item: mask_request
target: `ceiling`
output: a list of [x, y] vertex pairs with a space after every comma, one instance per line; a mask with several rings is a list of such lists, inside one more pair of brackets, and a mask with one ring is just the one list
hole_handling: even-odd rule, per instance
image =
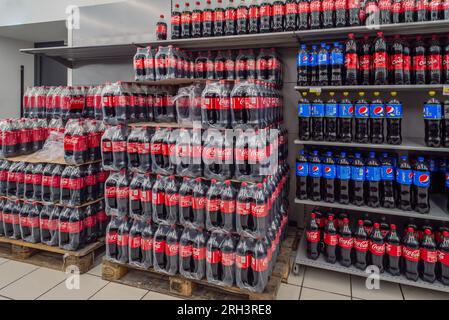
[[5, 37], [34, 43], [38, 42], [67, 41], [67, 31], [64, 19], [63, 21], [54, 21], [41, 23], [25, 24], [21, 25], [9, 26], [0, 27], [0, 37]]

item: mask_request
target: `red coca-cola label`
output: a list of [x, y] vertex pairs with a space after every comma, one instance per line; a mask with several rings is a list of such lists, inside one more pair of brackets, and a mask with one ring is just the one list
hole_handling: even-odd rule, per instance
[[151, 153], [151, 144], [149, 143], [138, 143], [137, 146], [137, 153], [140, 155], [147, 155]]
[[67, 232], [71, 234], [79, 234], [83, 229], [83, 222], [81, 221], [77, 221], [75, 222], [68, 222], [67, 225]]
[[204, 11], [202, 17], [202, 21], [205, 22], [212, 22], [213, 20], [213, 15], [212, 11]]
[[217, 264], [221, 262], [222, 256], [221, 251], [217, 250], [211, 251], [207, 250], [206, 255], [206, 261], [210, 264]]
[[391, 0], [379, 0], [378, 4], [379, 10], [381, 10], [386, 11], [391, 10], [391, 6], [392, 6]]
[[285, 6], [285, 11], [287, 15], [293, 14], [297, 14], [298, 12], [298, 5], [294, 2], [290, 2], [292, 3], [287, 3]]
[[335, 7], [336, 1], [332, 0], [323, 0], [322, 3], [322, 10], [325, 11], [331, 11], [335, 10]]
[[380, 244], [374, 243], [375, 242], [370, 242], [370, 250], [371, 254], [378, 255], [376, 256], [381, 256], [385, 254], [386, 249], [386, 245], [384, 243]]
[[387, 255], [388, 255], [392, 257], [400, 257], [402, 254], [402, 246], [400, 245], [395, 245], [388, 243], [386, 245], [386, 251]]
[[310, 5], [308, 1], [301, 1], [298, 5], [298, 14], [310, 13]]
[[253, 271], [258, 272], [263, 272], [267, 270], [269, 266], [269, 261], [268, 257], [258, 258], [254, 258], [253, 256], [251, 263], [251, 267]]
[[151, 203], [152, 201], [152, 190], [141, 190], [141, 201], [147, 203]]
[[116, 197], [119, 199], [125, 199], [129, 198], [129, 191], [130, 191], [129, 187], [117, 187], [116, 190]]
[[437, 263], [438, 259], [438, 252], [435, 250], [430, 250], [425, 248], [421, 248], [420, 251], [420, 256], [423, 261], [428, 263], [435, 264]]
[[87, 138], [86, 136], [75, 136], [65, 135], [64, 140], [64, 150], [69, 151], [78, 151], [83, 152], [81, 151], [86, 151], [88, 147]]
[[97, 222], [97, 218], [96, 215], [94, 215], [92, 216], [86, 217], [84, 221], [84, 228], [93, 228], [95, 227]]
[[236, 264], [237, 268], [242, 269], [248, 269], [252, 263], [252, 257], [251, 255], [239, 256], [241, 255], [236, 255]]
[[[154, 68], [154, 64], [155, 64], [154, 58], [150, 57], [152, 58], [145, 58], [144, 61], [144, 68], [148, 69], [152, 69]], [[151, 97], [150, 97], [151, 99], [153, 98]]]
[[248, 19], [248, 9], [245, 7], [239, 7], [237, 10], [237, 19]]
[[85, 187], [85, 183], [84, 178], [69, 178], [67, 179], [61, 179], [61, 188], [65, 189], [78, 190], [79, 190]]
[[337, 246], [338, 244], [338, 236], [337, 234], [333, 234], [325, 233], [324, 236], [324, 242], [326, 245], [333, 246]]
[[179, 243], [176, 243], [172, 244], [166, 243], [165, 250], [166, 255], [169, 256], [178, 256], [179, 252]]
[[359, 65], [359, 69], [362, 70], [370, 70], [370, 55], [362, 55], [360, 58]]
[[156, 34], [167, 34], [167, 25], [163, 24], [159, 24], [159, 22], [156, 27]]
[[192, 17], [190, 13], [182, 13], [181, 18], [181, 23], [184, 24], [191, 24], [192, 20]]
[[153, 192], [152, 197], [152, 203], [155, 205], [164, 205], [165, 203], [165, 194], [164, 192], [160, 192], [156, 193]]
[[278, 3], [277, 3], [273, 5], [273, 16], [281, 16], [285, 15], [285, 8], [284, 4]]
[[428, 71], [429, 70], [442, 70], [442, 64], [443, 66], [442, 60], [442, 56], [438, 54], [433, 54], [435, 55], [429, 55], [427, 58]]
[[141, 190], [139, 189], [130, 189], [129, 195], [130, 201], [140, 201], [141, 199]]
[[135, 59], [134, 62], [134, 68], [137, 69], [143, 69], [144, 67], [144, 60], [142, 59]]
[[59, 230], [60, 226], [60, 223], [58, 219], [53, 219], [55, 220], [50, 220], [48, 224], [48, 229], [51, 231], [55, 231]]
[[220, 200], [218, 199], [207, 199], [206, 204], [206, 210], [209, 212], [218, 212], [220, 209]]
[[259, 9], [260, 8], [252, 6], [254, 7], [250, 7], [249, 10], [248, 14], [250, 19], [258, 19], [260, 15], [259, 13]]
[[427, 65], [426, 56], [422, 55], [418, 56], [414, 56], [413, 59], [413, 69], [417, 71], [424, 71], [427, 69]]
[[376, 52], [378, 53], [374, 53], [373, 63], [373, 67], [376, 69], [383, 68], [387, 68], [387, 65], [388, 57], [386, 52]]
[[156, 240], [154, 240], [153, 245], [155, 254], [156, 253], [165, 253], [166, 251], [166, 241], [164, 240], [160, 241]]
[[106, 234], [106, 243], [109, 244], [117, 244], [117, 240], [118, 236], [117, 232], [110, 232]]
[[345, 59], [345, 65], [347, 69], [357, 69], [358, 67], [358, 55], [355, 53], [347, 53]]
[[306, 234], [306, 238], [308, 243], [316, 243], [320, 242], [320, 231], [307, 231]]
[[414, 249], [404, 246], [403, 245], [402, 251], [402, 255], [404, 258], [405, 259], [412, 262], [418, 262], [420, 259], [420, 249]]
[[263, 17], [271, 17], [272, 15], [272, 7], [269, 5], [262, 5], [260, 8], [260, 16]]
[[104, 153], [111, 152], [112, 152], [112, 143], [109, 141], [103, 141], [102, 144], [102, 150]]
[[172, 194], [166, 193], [165, 198], [165, 205], [170, 207], [174, 206], [178, 206], [179, 202], [179, 195], [178, 193]]
[[317, 0], [312, 0], [310, 3], [310, 11], [313, 12], [321, 11], [322, 10], [321, 5], [321, 1]]
[[220, 203], [220, 211], [225, 214], [231, 214], [235, 213], [236, 209], [236, 204], [234, 200], [222, 200]]
[[190, 245], [180, 245], [179, 250], [179, 254], [181, 258], [188, 258], [192, 256], [193, 254], [193, 247], [190, 243]]
[[125, 141], [113, 141], [112, 144], [112, 150], [114, 153], [117, 152], [127, 152], [127, 142]]
[[249, 158], [249, 150], [246, 148], [239, 148], [235, 149], [235, 156], [237, 161], [247, 161]]
[[369, 240], [362, 240], [355, 238], [354, 241], [354, 248], [356, 251], [363, 252], [367, 252], [369, 248]]
[[162, 143], [151, 143], [150, 150], [151, 148], [151, 154], [155, 155], [159, 155], [162, 154]]
[[202, 21], [202, 13], [200, 12], [193, 12], [192, 15], [192, 23], [201, 23]]
[[438, 253], [438, 260], [441, 264], [445, 266], [449, 266], [449, 253], [439, 250]]
[[428, 9], [428, 0], [416, 0], [416, 4], [415, 11], [424, 11]]
[[193, 247], [193, 259], [198, 261], [207, 259], [206, 258], [206, 248], [197, 248]]
[[348, 238], [340, 236], [338, 242], [339, 247], [343, 249], [351, 250], [353, 248], [354, 244], [354, 240], [351, 236], [351, 238]]
[[172, 15], [171, 20], [171, 24], [177, 26], [181, 24], [181, 16], [179, 15]]
[[134, 142], [128, 142], [127, 145], [127, 152], [131, 154], [136, 153], [138, 153], [138, 143]]
[[146, 239], [147, 238], [142, 238], [141, 241], [141, 248], [144, 252], [145, 251], [153, 250], [153, 240], [152, 238]]
[[391, 69], [394, 70], [403, 70], [404, 60], [404, 55], [402, 54], [394, 54], [390, 56], [391, 62]]
[[348, 0], [348, 8], [349, 10], [354, 9], [359, 9], [360, 7], [360, 0]]
[[129, 236], [127, 235], [120, 235], [120, 233], [117, 237], [117, 244], [118, 246], [122, 246], [124, 247], [129, 245]]
[[206, 208], [206, 203], [207, 201], [205, 197], [193, 197], [192, 209], [197, 210], [201, 210]]
[[26, 217], [19, 217], [19, 221], [21, 222], [19, 222], [22, 227], [29, 227], [29, 222], [28, 217], [24, 216]]
[[239, 215], [243, 215], [243, 216], [251, 214], [252, 210], [252, 203], [250, 202], [241, 202], [237, 201], [236, 204], [236, 213]]
[[234, 265], [236, 261], [236, 254], [234, 253], [222, 253], [221, 259], [222, 265], [226, 267], [230, 267], [234, 266]]
[[117, 193], [117, 189], [116, 187], [106, 186], [105, 189], [105, 197], [108, 198], [116, 198]]
[[222, 10], [215, 10], [214, 13], [214, 21], [221, 22], [225, 20], [225, 12]]
[[346, 10], [347, 8], [347, 0], [336, 0], [335, 3], [335, 10]]
[[265, 202], [265, 204], [256, 204], [253, 206], [252, 207], [252, 216], [256, 218], [263, 218], [268, 216], [269, 212], [268, 206]]
[[141, 237], [139, 236], [130, 236], [128, 240], [129, 241], [129, 245], [130, 249], [136, 249], [141, 247]]

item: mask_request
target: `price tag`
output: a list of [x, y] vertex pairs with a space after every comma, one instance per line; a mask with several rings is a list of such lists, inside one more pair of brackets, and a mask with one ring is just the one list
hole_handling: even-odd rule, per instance
[[322, 91], [321, 87], [311, 87], [310, 89], [310, 93], [321, 93]]
[[448, 96], [449, 96], [449, 85], [444, 85], [443, 88], [443, 95]]

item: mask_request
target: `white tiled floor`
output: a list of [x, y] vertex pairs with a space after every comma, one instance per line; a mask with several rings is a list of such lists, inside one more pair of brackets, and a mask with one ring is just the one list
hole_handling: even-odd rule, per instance
[[[165, 300], [180, 299], [171, 296], [109, 282], [101, 279], [101, 256], [96, 261], [97, 266], [86, 274], [80, 276], [80, 290], [67, 290], [66, 281], [67, 277], [65, 273], [18, 262], [0, 259], [0, 300], [11, 299], [42, 299], [71, 300], [76, 299], [81, 300], [94, 299], [99, 300], [103, 299], [120, 300]], [[367, 290], [365, 286], [366, 279], [318, 269], [301, 267], [299, 275], [290, 274], [287, 284], [282, 284], [279, 290], [277, 299], [282, 300], [368, 300], [372, 299], [387, 300], [412, 300], [419, 299], [440, 300], [438, 299], [449, 300], [449, 294], [389, 283], [381, 281], [380, 290]]]

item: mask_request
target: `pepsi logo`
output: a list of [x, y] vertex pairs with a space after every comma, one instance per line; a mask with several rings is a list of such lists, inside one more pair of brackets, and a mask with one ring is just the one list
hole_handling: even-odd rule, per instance
[[394, 113], [395, 109], [391, 106], [387, 106], [386, 109], [386, 113], [390, 114]]
[[422, 174], [419, 178], [419, 182], [422, 183], [426, 183], [430, 181], [430, 176], [426, 174]]
[[333, 170], [329, 167], [326, 167], [325, 169], [325, 173], [329, 173]]
[[319, 167], [317, 166], [313, 166], [312, 169], [313, 172], [318, 172], [319, 171]]
[[306, 55], [302, 57], [303, 62], [304, 61], [307, 61], [308, 59], [308, 57]]
[[366, 106], [362, 106], [358, 108], [358, 113], [362, 115], [367, 114], [368, 112], [368, 108]]
[[412, 179], [414, 175], [413, 172], [410, 172], [408, 175], [409, 178]]
[[391, 168], [387, 168], [386, 171], [387, 174], [389, 175], [393, 173], [393, 169]]
[[300, 165], [299, 164], [297, 168], [299, 172], [300, 171], [302, 171], [306, 168], [304, 166]]
[[373, 113], [376, 115], [383, 115], [383, 109], [384, 111], [383, 107], [379, 106], [377, 107], [375, 107]]
[[352, 115], [354, 112], [354, 107], [352, 106], [351, 105], [348, 109], [348, 113]]

